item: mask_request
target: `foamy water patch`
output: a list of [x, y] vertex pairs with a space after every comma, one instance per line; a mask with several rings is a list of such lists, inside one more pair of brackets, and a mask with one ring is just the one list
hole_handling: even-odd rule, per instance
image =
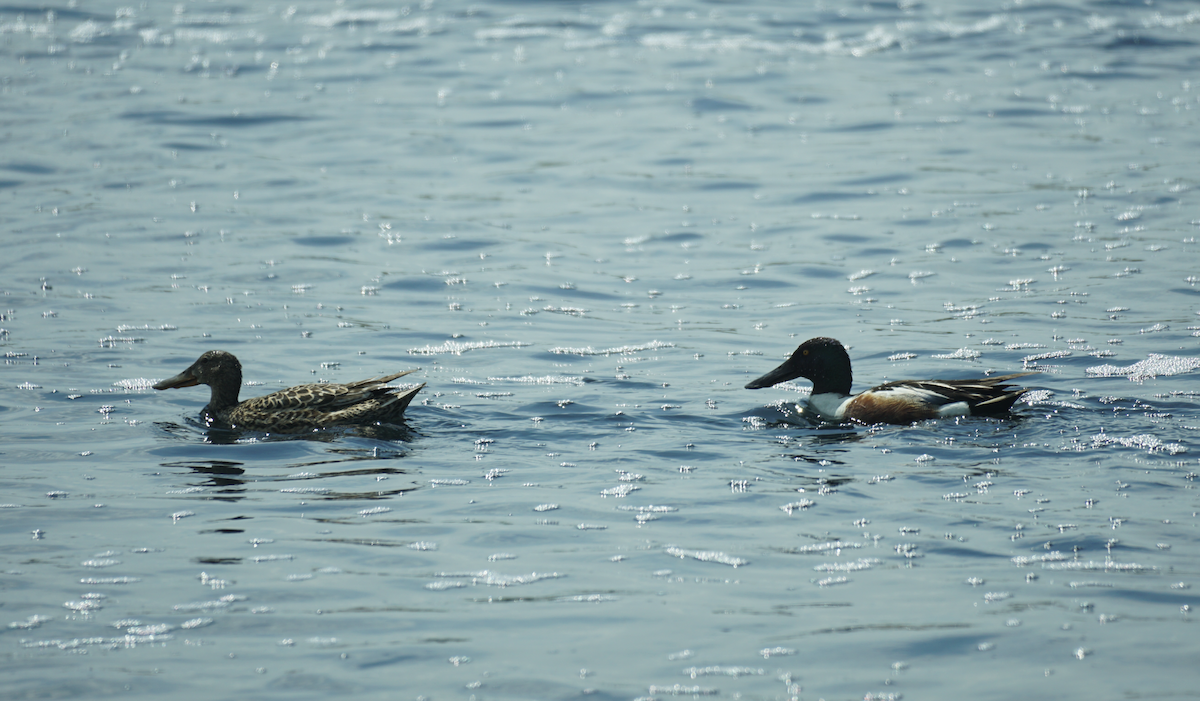
[[112, 384], [115, 387], [128, 390], [147, 390], [152, 388], [154, 384], [161, 380], [146, 378], [131, 378], [117, 381]]
[[945, 354], [934, 354], [932, 357], [936, 359], [975, 360], [981, 357], [982, 353], [978, 351], [963, 347], [951, 353]]
[[476, 578], [475, 582], [491, 586], [506, 587], [530, 584], [544, 580], [561, 578], [565, 575], [556, 572], [546, 573], [531, 572], [525, 575], [506, 575], [486, 570], [483, 576]]
[[1151, 453], [1164, 453], [1170, 455], [1177, 455], [1187, 452], [1187, 448], [1179, 443], [1167, 443], [1155, 436], [1148, 434], [1141, 434], [1129, 436], [1115, 436], [1102, 432], [1091, 437], [1092, 448], [1101, 448], [1111, 446], [1131, 447]]
[[585, 356], [599, 356], [622, 355], [648, 351], [653, 351], [668, 348], [674, 348], [676, 344], [661, 342], [654, 340], [647, 344], [637, 345], [629, 345], [609, 348], [595, 349], [589, 346], [581, 348], [573, 347], [556, 347], [549, 349], [549, 353]]
[[683, 559], [690, 558], [702, 562], [709, 562], [731, 566], [735, 568], [749, 564], [749, 561], [742, 558], [735, 557], [719, 551], [711, 551], [691, 550], [682, 548], [675, 546], [669, 546], [664, 549], [667, 554]]
[[511, 377], [488, 377], [489, 382], [508, 382], [522, 384], [547, 385], [572, 385], [577, 386], [582, 385], [584, 381], [581, 376], [547, 376], [537, 377], [533, 376]]
[[518, 348], [527, 347], [533, 344], [518, 341], [508, 342], [487, 341], [479, 342], [464, 342], [449, 341], [437, 346], [429, 345], [408, 350], [408, 354], [431, 356], [435, 355], [448, 354], [460, 355], [473, 350], [503, 348]]
[[1106, 364], [1086, 368], [1085, 372], [1090, 376], [1103, 377], [1126, 376], [1132, 381], [1140, 382], [1160, 376], [1171, 376], [1190, 372], [1200, 367], [1200, 358], [1192, 357], [1169, 356], [1151, 353], [1146, 359], [1125, 367]]

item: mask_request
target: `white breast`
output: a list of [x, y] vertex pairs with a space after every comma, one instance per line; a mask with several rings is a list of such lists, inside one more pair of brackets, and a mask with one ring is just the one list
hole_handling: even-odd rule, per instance
[[808, 404], [809, 410], [825, 418], [835, 420], [842, 420], [845, 416], [846, 407], [853, 397], [833, 393], [811, 395]]

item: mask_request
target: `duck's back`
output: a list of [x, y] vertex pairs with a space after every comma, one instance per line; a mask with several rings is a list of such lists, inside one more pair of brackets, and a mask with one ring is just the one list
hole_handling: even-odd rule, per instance
[[1028, 390], [1005, 384], [1009, 380], [1037, 373], [1019, 373], [1010, 375], [968, 380], [937, 380], [892, 382], [877, 386], [855, 396], [845, 405], [845, 418], [867, 423], [908, 423], [925, 419], [958, 416], [995, 416], [1008, 412], [1016, 401]]
[[221, 418], [234, 426], [251, 429], [280, 432], [293, 432], [328, 426], [350, 425], [378, 422], [396, 422], [424, 384], [405, 390], [387, 386], [387, 383], [411, 371], [344, 384], [334, 383], [317, 383], [296, 386], [241, 402]]

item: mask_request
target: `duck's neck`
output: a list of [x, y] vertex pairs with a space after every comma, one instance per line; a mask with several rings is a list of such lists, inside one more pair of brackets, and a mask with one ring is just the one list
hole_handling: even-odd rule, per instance
[[210, 401], [207, 407], [208, 411], [215, 414], [230, 410], [237, 405], [242, 380], [240, 370], [221, 377], [219, 382], [215, 382], [210, 385], [211, 393]]
[[826, 360], [822, 367], [809, 378], [813, 383], [812, 394], [835, 394], [841, 396], [846, 396], [850, 394], [852, 383], [852, 373], [850, 359], [844, 348], [838, 346]]

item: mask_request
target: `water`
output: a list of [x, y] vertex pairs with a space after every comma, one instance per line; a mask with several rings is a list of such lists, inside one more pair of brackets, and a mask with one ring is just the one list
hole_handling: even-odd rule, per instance
[[[1015, 3], [981, 12], [969, 3], [727, 5], [687, 1], [616, 6], [530, 3], [58, 4], [0, 8], [3, 239], [0, 500], [3, 504], [3, 698], [148, 698], [205, 688], [229, 698], [975, 698], [1192, 697], [1195, 673], [1197, 351], [1196, 58], [1200, 18], [1189, 3]], [[814, 426], [794, 409], [808, 383], [755, 392], [740, 389], [812, 335], [836, 336], [850, 347], [858, 389], [889, 379], [1041, 370], [1013, 418], [869, 428]], [[403, 428], [343, 430], [291, 437], [209, 431], [197, 421], [206, 390], [150, 391], [211, 347], [237, 353], [247, 370], [243, 397], [313, 380], [347, 381], [410, 368], [426, 383]]]

